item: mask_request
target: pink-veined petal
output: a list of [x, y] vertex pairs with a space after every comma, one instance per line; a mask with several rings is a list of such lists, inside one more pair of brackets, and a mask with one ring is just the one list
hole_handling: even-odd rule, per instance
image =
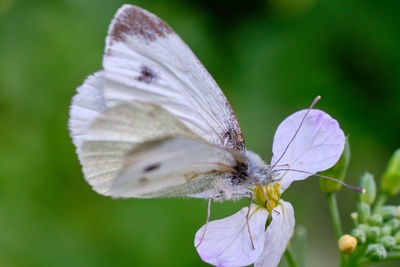
[[[291, 144], [277, 165], [274, 169], [284, 169], [288, 168], [298, 170], [314, 173], [328, 169], [334, 165], [339, 159], [343, 151], [345, 143], [345, 137], [343, 132], [339, 126], [338, 122], [329, 115], [321, 110], [313, 109], [306, 117], [302, 126]], [[274, 136], [273, 149], [273, 157], [270, 165], [275, 164], [281, 156], [298, 128], [307, 110], [301, 110], [287, 117], [279, 126]], [[282, 193], [294, 181], [299, 180], [303, 180], [311, 175], [293, 171], [289, 171], [282, 177], [281, 184]]]
[[280, 200], [281, 205], [275, 208], [281, 213], [272, 212], [272, 222], [268, 227], [265, 233], [265, 240], [264, 249], [261, 255], [254, 265], [256, 267], [276, 267], [279, 263], [282, 256], [286, 249], [293, 232], [295, 223], [294, 212], [292, 205], [288, 202]]
[[[264, 208], [252, 203], [250, 211], [249, 224], [255, 249], [252, 248], [246, 220], [246, 215], [249, 207], [243, 208], [238, 212], [226, 218], [209, 222], [204, 238], [197, 250], [202, 260], [210, 264], [217, 266], [245, 266], [253, 263], [257, 260], [264, 248], [265, 226], [268, 215], [268, 211]], [[197, 231], [195, 238], [195, 247], [200, 241], [204, 230], [204, 226]]]

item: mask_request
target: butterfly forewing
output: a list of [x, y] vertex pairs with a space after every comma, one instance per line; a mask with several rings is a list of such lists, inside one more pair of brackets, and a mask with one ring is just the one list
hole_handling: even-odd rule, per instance
[[81, 86], [77, 88], [77, 94], [73, 97], [70, 109], [69, 128], [70, 132], [73, 142], [77, 149], [78, 156], [80, 152], [80, 147], [83, 140], [86, 132], [91, 122], [98, 116], [100, 112], [106, 109], [106, 104], [103, 93], [103, 71], [98, 71], [93, 75], [89, 76]]
[[166, 109], [197, 135], [214, 144], [235, 150], [244, 151], [245, 147], [242, 132], [230, 105], [218, 86], [193, 53], [174, 31], [164, 22], [154, 15], [136, 6], [124, 5], [117, 13], [110, 26], [106, 44], [106, 51], [103, 61], [105, 72], [104, 86], [105, 97], [108, 105], [112, 106], [130, 100], [137, 100], [154, 103]]

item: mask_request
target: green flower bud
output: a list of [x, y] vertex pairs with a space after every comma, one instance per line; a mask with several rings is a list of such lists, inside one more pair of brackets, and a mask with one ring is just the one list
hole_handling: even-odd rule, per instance
[[367, 240], [373, 242], [377, 242], [379, 240], [381, 229], [379, 227], [375, 226], [368, 228], [366, 232]]
[[395, 195], [399, 192], [400, 188], [400, 149], [399, 149], [394, 152], [394, 153], [390, 160], [384, 173], [381, 180], [381, 191], [391, 196]]
[[355, 226], [357, 226], [359, 224], [357, 212], [352, 212], [350, 215], [351, 218]]
[[394, 251], [400, 251], [400, 245], [396, 245], [391, 249]]
[[384, 221], [387, 221], [391, 219], [399, 217], [398, 216], [398, 212], [399, 214], [398, 207], [396, 206], [384, 206], [378, 210], [377, 213], [382, 215]]
[[396, 233], [399, 229], [400, 231], [400, 220], [399, 220], [395, 218], [390, 220], [385, 224], [391, 227], [392, 231], [392, 233]]
[[366, 203], [362, 202], [358, 204], [357, 212], [358, 216], [358, 219], [360, 223], [365, 223], [369, 219], [371, 212], [370, 205], [369, 205]]
[[362, 230], [358, 228], [356, 228], [351, 231], [351, 236], [355, 237], [357, 239], [358, 243], [362, 243], [361, 244], [366, 242], [366, 233]]
[[374, 203], [376, 196], [376, 184], [373, 175], [367, 172], [361, 177], [360, 182], [360, 187], [366, 190], [364, 194], [358, 194], [358, 201], [360, 202], [364, 202], [370, 205]]
[[396, 244], [395, 238], [391, 236], [385, 236], [380, 239], [380, 244], [384, 246], [386, 250], [391, 250]]
[[371, 261], [373, 261], [377, 262], [382, 260], [386, 258], [387, 254], [386, 249], [380, 244], [370, 244], [367, 248], [365, 254]]
[[369, 229], [369, 225], [365, 224], [360, 224], [356, 227], [364, 231], [365, 232]]
[[381, 236], [387, 236], [391, 235], [392, 231], [392, 228], [388, 225], [384, 225], [381, 229], [380, 237]]
[[400, 231], [399, 231], [395, 234], [394, 238], [395, 236], [396, 244], [400, 244]]
[[369, 225], [374, 226], [378, 226], [382, 225], [383, 219], [382, 215], [378, 214], [374, 213], [376, 214], [371, 215], [368, 221]]
[[[343, 181], [345, 177], [349, 163], [351, 154], [350, 151], [350, 147], [347, 136], [346, 138], [344, 150], [340, 158], [334, 166], [329, 169], [319, 173], [319, 174], [335, 178], [336, 179]], [[335, 181], [329, 180], [321, 177], [320, 182], [320, 186], [322, 191], [326, 193], [332, 193], [336, 192], [341, 189], [342, 186], [343, 185]]]

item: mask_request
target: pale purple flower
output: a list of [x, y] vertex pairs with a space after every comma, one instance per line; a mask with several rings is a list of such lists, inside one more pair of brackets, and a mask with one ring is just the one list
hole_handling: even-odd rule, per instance
[[[274, 136], [273, 149], [273, 155], [269, 171], [273, 178], [272, 184], [264, 185], [268, 192], [267, 196], [275, 212], [265, 206], [260, 199], [264, 198], [260, 186], [254, 190], [257, 199], [256, 204], [251, 204], [248, 222], [251, 234], [251, 241], [249, 234], [246, 218], [248, 207], [243, 208], [233, 215], [222, 219], [209, 222], [204, 238], [197, 250], [202, 260], [216, 266], [244, 266], [253, 264], [257, 267], [274, 267], [278, 265], [292, 235], [295, 223], [293, 206], [289, 203], [280, 199], [280, 194], [289, 187], [293, 181], [302, 180], [310, 176], [310, 173], [316, 173], [330, 168], [338, 161], [344, 149], [345, 137], [337, 121], [321, 110], [312, 109], [306, 117], [302, 126], [293, 141], [287, 149], [287, 146], [294, 135], [305, 115], [307, 110], [298, 111], [287, 118], [280, 124]], [[195, 245], [199, 244], [204, 231], [204, 226], [197, 231], [195, 238]], [[270, 215], [272, 220], [266, 229], [266, 223]], [[278, 164], [274, 164], [279, 160]]]

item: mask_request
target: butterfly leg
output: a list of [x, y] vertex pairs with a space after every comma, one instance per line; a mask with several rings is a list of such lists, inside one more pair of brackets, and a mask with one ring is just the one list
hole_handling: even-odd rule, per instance
[[250, 210], [252, 202], [253, 195], [251, 193], [250, 198], [250, 200], [248, 210], [246, 216], [246, 222], [248, 231], [251, 244], [253, 251], [255, 248], [253, 241], [249, 224], [249, 220]]
[[206, 222], [203, 233], [199, 242], [196, 246], [195, 248], [197, 249], [199, 247], [203, 240], [204, 239], [207, 228], [210, 218], [211, 202], [212, 198], [209, 198], [208, 205], [207, 217]]

